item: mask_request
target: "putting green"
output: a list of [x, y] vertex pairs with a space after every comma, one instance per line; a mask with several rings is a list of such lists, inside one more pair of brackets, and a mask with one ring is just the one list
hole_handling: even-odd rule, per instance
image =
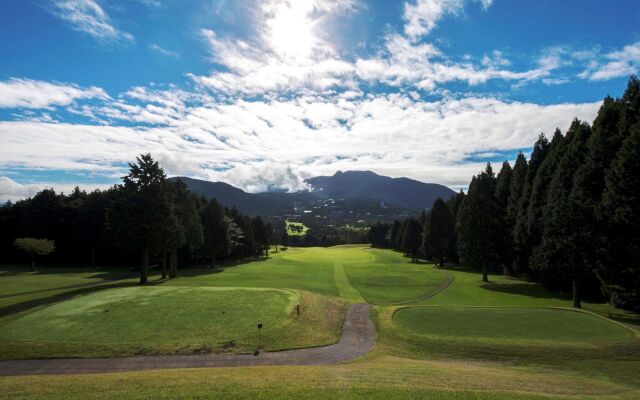
[[[154, 286], [150, 287], [133, 287], [105, 290], [59, 303], [26, 315], [0, 328], [0, 339], [6, 343], [35, 343], [43, 347], [61, 345], [67, 355], [95, 355], [95, 351], [111, 354], [219, 352], [224, 351], [251, 351], [258, 346], [258, 332], [255, 323], [263, 323], [261, 344], [268, 350], [332, 343], [336, 340], [339, 328], [332, 324], [295, 317], [292, 309], [298, 301], [298, 294], [287, 290], [243, 288], [203, 288]], [[303, 299], [303, 307], [320, 307], [326, 314], [340, 307], [340, 303], [328, 304], [326, 299], [316, 295], [307, 294]], [[342, 316], [337, 314], [335, 320], [340, 320]], [[325, 318], [322, 314], [312, 318]]]
[[447, 307], [429, 307], [413, 307], [400, 309], [394, 315], [394, 322], [397, 327], [415, 334], [454, 338], [511, 340], [520, 341], [544, 341], [568, 343], [595, 343], [625, 341], [632, 338], [633, 334], [628, 330], [602, 318], [581, 312], [557, 309], [523, 308]]

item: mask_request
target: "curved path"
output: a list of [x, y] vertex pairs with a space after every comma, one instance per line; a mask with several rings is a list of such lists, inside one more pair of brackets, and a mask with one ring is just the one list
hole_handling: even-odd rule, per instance
[[194, 355], [186, 356], [142, 356], [115, 358], [59, 359], [29, 360], [14, 360], [0, 361], [0, 376], [97, 373], [161, 369], [248, 366], [271, 365], [322, 365], [339, 363], [361, 356], [369, 352], [376, 342], [377, 334], [369, 315], [370, 306], [366, 304], [355, 304], [350, 307], [346, 316], [342, 334], [339, 342], [329, 346], [261, 353], [257, 355], [245, 354]]

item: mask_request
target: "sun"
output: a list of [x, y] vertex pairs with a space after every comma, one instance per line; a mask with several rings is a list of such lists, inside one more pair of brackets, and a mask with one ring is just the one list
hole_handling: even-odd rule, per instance
[[308, 17], [309, 11], [308, 7], [300, 5], [279, 8], [267, 22], [268, 31], [267, 36], [268, 41], [272, 49], [278, 54], [285, 57], [299, 60], [309, 58], [317, 40], [313, 33], [314, 22]]

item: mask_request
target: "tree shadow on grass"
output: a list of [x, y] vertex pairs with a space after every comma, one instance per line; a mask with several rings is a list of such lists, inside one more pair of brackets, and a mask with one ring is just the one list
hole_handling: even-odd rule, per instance
[[[42, 297], [2, 307], [0, 307], [0, 319], [11, 316], [15, 316], [22, 313], [33, 309], [37, 309], [76, 297], [86, 295], [103, 290], [128, 287], [134, 287], [141, 286], [135, 281], [124, 281], [132, 276], [130, 274], [119, 279], [106, 282], [87, 285], [62, 293], [55, 294], [47, 297]], [[149, 282], [144, 286], [155, 286], [163, 283], [165, 280], [157, 279]], [[56, 288], [50, 290], [57, 290], [65, 288]]]
[[490, 282], [481, 286], [482, 288], [490, 291], [523, 296], [535, 298], [556, 299], [565, 301], [569, 299], [567, 296], [547, 290], [540, 286], [534, 283], [518, 282], [517, 281], [513, 283], [494, 283]]

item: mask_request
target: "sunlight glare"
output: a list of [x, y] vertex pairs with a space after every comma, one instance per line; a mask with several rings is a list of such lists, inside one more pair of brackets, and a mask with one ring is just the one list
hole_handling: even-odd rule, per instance
[[275, 52], [281, 55], [298, 60], [305, 59], [309, 57], [317, 40], [314, 36], [312, 30], [314, 22], [307, 16], [309, 11], [307, 7], [296, 6], [280, 8], [275, 14], [274, 17], [267, 22], [269, 33], [268, 37], [271, 46]]

